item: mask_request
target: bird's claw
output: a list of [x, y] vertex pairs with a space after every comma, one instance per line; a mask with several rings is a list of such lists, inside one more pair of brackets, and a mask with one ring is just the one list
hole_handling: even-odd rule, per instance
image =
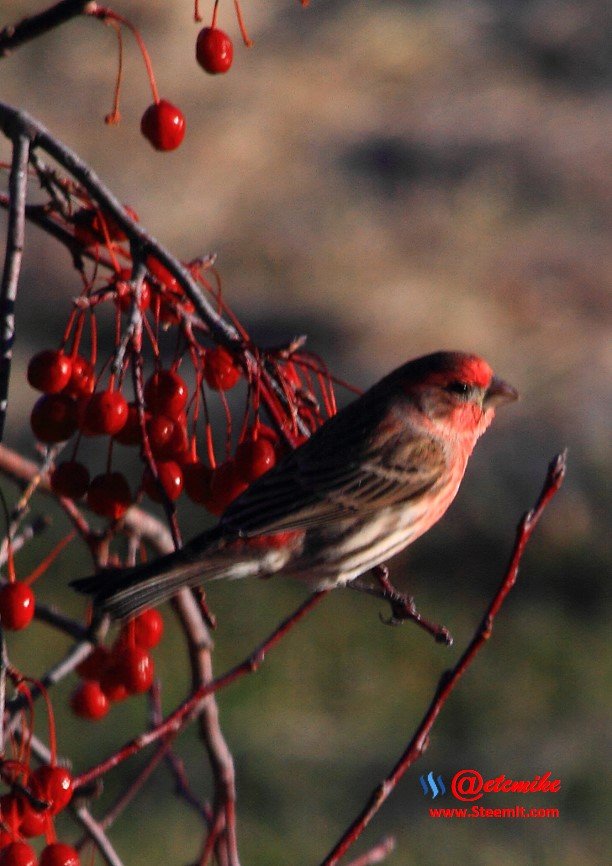
[[442, 643], [450, 647], [453, 643], [453, 637], [445, 626], [433, 623], [423, 618], [418, 612], [413, 598], [395, 591], [386, 599], [391, 607], [391, 617], [385, 617], [379, 613], [380, 620], [384, 625], [397, 626], [409, 620], [413, 621], [432, 635], [437, 643]]
[[415, 619], [419, 616], [416, 610], [413, 598], [405, 596], [398, 593], [391, 596], [386, 599], [390, 605], [391, 609], [391, 616], [386, 618], [381, 614], [379, 614], [381, 620], [384, 624], [397, 626], [408, 620]]

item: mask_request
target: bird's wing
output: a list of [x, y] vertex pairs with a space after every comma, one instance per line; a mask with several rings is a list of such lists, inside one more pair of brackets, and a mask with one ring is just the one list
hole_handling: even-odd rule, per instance
[[387, 407], [361, 405], [358, 411], [352, 410], [362, 398], [330, 420], [303, 445], [258, 480], [228, 507], [221, 520], [222, 528], [245, 536], [324, 526], [356, 513], [363, 514], [418, 497], [433, 486], [443, 473], [447, 462], [442, 446], [435, 440], [421, 434], [412, 436], [384, 411]]

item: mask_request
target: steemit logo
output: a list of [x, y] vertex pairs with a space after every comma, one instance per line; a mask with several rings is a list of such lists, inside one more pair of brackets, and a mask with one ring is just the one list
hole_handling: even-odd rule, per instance
[[424, 795], [427, 796], [431, 793], [433, 800], [439, 795], [443, 795], [447, 792], [441, 775], [437, 775], [437, 779], [434, 779], [433, 771], [431, 771], [425, 776], [421, 775], [419, 779]]

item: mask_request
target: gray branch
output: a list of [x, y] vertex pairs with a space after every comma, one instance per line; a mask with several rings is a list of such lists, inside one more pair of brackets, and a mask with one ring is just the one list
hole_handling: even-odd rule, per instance
[[27, 188], [27, 172], [30, 143], [29, 136], [15, 124], [4, 126], [5, 132], [12, 138], [13, 148], [9, 185], [10, 201], [9, 199], [7, 238], [4, 266], [0, 291], [0, 441], [2, 441], [6, 416], [11, 363], [15, 331], [15, 323], [14, 310], [24, 245], [26, 192]]

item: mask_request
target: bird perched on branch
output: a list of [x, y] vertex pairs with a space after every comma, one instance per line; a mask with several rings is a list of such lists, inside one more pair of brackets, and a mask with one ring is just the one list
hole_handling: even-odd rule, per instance
[[456, 495], [475, 443], [492, 422], [496, 407], [517, 399], [518, 391], [495, 376], [482, 357], [458, 352], [438, 352], [410, 361], [392, 372], [326, 422], [307, 441], [283, 459], [231, 503], [215, 527], [195, 537], [180, 550], [149, 563], [126, 569], [111, 569], [73, 583], [78, 591], [93, 595], [96, 609], [120, 619], [167, 599], [183, 587], [218, 578], [265, 577], [280, 573], [318, 590], [346, 584], [403, 550], [441, 518]]

